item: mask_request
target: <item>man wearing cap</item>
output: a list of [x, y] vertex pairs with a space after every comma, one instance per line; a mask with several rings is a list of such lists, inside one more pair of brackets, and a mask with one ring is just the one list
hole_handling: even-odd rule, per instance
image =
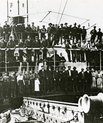
[[3, 77], [2, 75], [3, 83], [3, 97], [5, 98], [9, 98], [10, 96], [10, 78], [8, 74], [9, 73], [4, 73]]
[[82, 31], [80, 23], [77, 28], [77, 42], [80, 41], [81, 43], [81, 39]]
[[81, 68], [81, 71], [79, 72], [78, 79], [79, 80], [78, 83], [78, 88], [80, 92], [84, 92], [84, 85], [85, 79], [84, 72], [84, 68]]
[[81, 36], [82, 34], [82, 39], [83, 41], [86, 40], [87, 30], [86, 31], [85, 27], [84, 25], [82, 29], [82, 33]]
[[97, 34], [97, 40], [95, 44], [95, 46], [99, 49], [101, 49], [103, 47], [102, 40], [103, 34], [101, 30], [101, 28], [99, 28]]
[[68, 66], [68, 69], [66, 71], [66, 90], [70, 92], [74, 91], [73, 90], [72, 75], [72, 73], [71, 66]]
[[31, 37], [33, 40], [35, 36], [36, 28], [34, 24], [34, 23], [33, 21], [31, 26], [32, 32]]
[[46, 30], [45, 25], [43, 25], [40, 31], [41, 33], [41, 41], [43, 37], [44, 39], [45, 37], [45, 35], [47, 31]]
[[74, 23], [74, 27], [72, 29], [73, 43], [77, 41], [77, 26], [76, 25], [78, 24]]
[[86, 85], [84, 85], [85, 87], [85, 91], [90, 91], [92, 83], [92, 76], [91, 72], [87, 66], [85, 73], [84, 72], [85, 79], [84, 83], [85, 82], [84, 84]]
[[94, 26], [94, 28], [90, 31], [91, 37], [91, 43], [94, 43], [96, 38], [97, 33], [96, 26]]
[[60, 35], [61, 45], [63, 42], [63, 40], [65, 29], [62, 23], [60, 26]]
[[66, 69], [65, 71], [66, 67], [64, 65], [62, 68], [60, 79], [61, 77], [60, 86], [60, 87], [63, 92], [66, 92], [67, 91], [66, 82]]
[[65, 25], [64, 28], [64, 37], [65, 43], [68, 42], [69, 36], [69, 32], [68, 23], [63, 24]]
[[46, 72], [44, 68], [44, 66], [40, 66], [43, 68], [39, 71], [38, 76], [39, 74], [40, 86], [40, 90], [41, 94], [45, 94], [47, 92], [46, 87], [46, 82], [47, 84], [46, 79]]
[[49, 23], [48, 26], [47, 30], [48, 36], [49, 46], [51, 42], [51, 40], [52, 32], [51, 34], [52, 27], [52, 23]]
[[78, 82], [78, 70], [77, 72], [76, 67], [73, 67], [72, 73], [72, 77], [73, 89], [74, 92], [77, 92], [78, 90], [77, 86]]
[[102, 34], [101, 29], [102, 28], [99, 28], [97, 34], [97, 41], [100, 43], [102, 43], [103, 32]]

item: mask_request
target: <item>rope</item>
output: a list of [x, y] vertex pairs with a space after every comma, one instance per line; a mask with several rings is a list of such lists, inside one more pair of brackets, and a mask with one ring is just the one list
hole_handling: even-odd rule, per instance
[[42, 22], [51, 12], [52, 11], [48, 11], [48, 12], [40, 22]]
[[65, 10], [68, 0], [66, 0], [66, 2], [63, 9], [60, 19], [58, 24], [60, 24], [61, 20]]
[[59, 17], [59, 15], [62, 3], [62, 0], [61, 0], [60, 5], [57, 16], [56, 25]]
[[[69, 15], [64, 13], [63, 15], [70, 17], [79, 19], [84, 20], [88, 20], [90, 19], [82, 18], [77, 16]], [[52, 13], [58, 14], [62, 14], [63, 13], [52, 11]]]

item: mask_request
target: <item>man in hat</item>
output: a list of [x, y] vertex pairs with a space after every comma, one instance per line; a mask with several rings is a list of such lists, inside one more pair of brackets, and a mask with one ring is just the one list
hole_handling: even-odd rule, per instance
[[64, 37], [65, 43], [68, 42], [69, 36], [69, 30], [68, 23], [63, 24], [65, 25], [64, 28]]
[[47, 83], [46, 80], [46, 72], [44, 68], [44, 66], [40, 66], [42, 67], [38, 74], [39, 76], [40, 86], [40, 90], [41, 94], [45, 94], [47, 92], [46, 87], [47, 86], [46, 83]]
[[3, 81], [3, 97], [5, 98], [9, 98], [10, 96], [10, 78], [8, 74], [9, 73], [4, 73], [2, 77]]
[[44, 39], [45, 37], [45, 35], [47, 31], [45, 27], [45, 25], [43, 25], [40, 31], [41, 33], [41, 41], [43, 37]]
[[51, 34], [52, 28], [52, 23], [49, 23], [48, 26], [47, 30], [48, 36], [49, 45], [51, 45], [51, 41], [52, 33]]
[[84, 71], [85, 81], [84, 82], [85, 86], [84, 84], [85, 91], [89, 91], [88, 92], [91, 90], [92, 80], [92, 75], [90, 70], [89, 67], [87, 67], [85, 73]]
[[82, 31], [80, 23], [77, 28], [77, 42], [80, 41], [81, 43], [81, 39]]
[[91, 43], [94, 43], [96, 38], [97, 33], [96, 26], [94, 26], [94, 28], [90, 31], [91, 37]]
[[77, 71], [75, 66], [74, 65], [72, 72], [72, 77], [73, 89], [74, 92], [77, 92], [78, 90], [77, 86], [78, 82], [78, 71]]
[[66, 69], [65, 71], [66, 67], [64, 66], [63, 65], [62, 70], [60, 76], [61, 80], [60, 78], [61, 82], [60, 80], [60, 87], [63, 92], [66, 92], [67, 91], [66, 82]]
[[76, 25], [78, 24], [74, 23], [74, 25], [72, 29], [73, 42], [73, 43], [76, 42], [77, 42], [77, 26]]
[[85, 39], [86, 41], [87, 29], [86, 31], [85, 26], [83, 26], [82, 30], [82, 34], [81, 34], [83, 42]]
[[72, 73], [71, 66], [68, 66], [68, 69], [66, 71], [66, 84], [65, 85], [66, 91], [72, 92], [73, 90], [72, 75]]
[[81, 71], [79, 72], [78, 79], [78, 89], [80, 92], [84, 92], [84, 83], [85, 79], [84, 72], [84, 68], [81, 68]]
[[102, 28], [99, 28], [97, 34], [97, 41], [100, 43], [102, 43], [103, 32], [102, 34], [101, 29]]
[[65, 29], [63, 25], [64, 24], [60, 24], [60, 36], [61, 44], [63, 44], [63, 40], [65, 31]]

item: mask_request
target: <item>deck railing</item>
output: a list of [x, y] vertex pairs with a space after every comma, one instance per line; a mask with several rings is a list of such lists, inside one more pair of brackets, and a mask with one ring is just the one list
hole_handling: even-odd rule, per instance
[[28, 97], [24, 97], [23, 101], [26, 106], [28, 106], [28, 105], [32, 108], [34, 112], [33, 117], [34, 118], [39, 121], [41, 121], [47, 123], [75, 123], [73, 122], [78, 123], [76, 122], [80, 123], [84, 123], [84, 113], [80, 111], [79, 112], [78, 104], [74, 103], [72, 103], [62, 102], [49, 100], [39, 99]]

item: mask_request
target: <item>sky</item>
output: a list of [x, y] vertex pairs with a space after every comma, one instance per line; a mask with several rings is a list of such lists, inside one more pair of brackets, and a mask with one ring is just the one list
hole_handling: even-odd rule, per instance
[[[64, 15], [61, 17], [61, 14], [57, 14], [58, 12], [61, 13], [63, 12], [63, 9], [66, 2], [66, 0], [28, 0], [29, 12], [29, 23], [34, 22], [36, 26], [37, 25], [41, 25], [45, 24], [46, 26], [49, 22], [56, 23], [63, 23], [67, 22], [70, 26], [70, 24], [74, 24], [76, 21], [79, 25], [80, 24], [84, 23], [83, 25], [85, 25], [87, 28], [89, 25], [91, 26], [96, 23], [97, 27], [102, 29], [103, 31], [103, 13], [102, 15], [103, 9], [103, 0], [67, 0], [67, 2], [66, 6], [64, 10]], [[0, 23], [2, 26], [7, 19], [7, 0], [0, 0]], [[18, 15], [18, 9], [17, 2], [18, 0], [14, 0], [8, 0], [9, 10], [9, 16], [12, 17], [16, 15]], [[20, 0], [18, 1], [20, 1], [20, 15], [22, 15], [26, 17], [26, 0]], [[47, 11], [51, 11], [46, 18], [42, 21], [42, 20], [46, 15], [49, 12]], [[71, 17], [72, 15], [74, 17]], [[60, 21], [60, 18], [62, 19]], [[71, 16], [69, 16], [70, 14]], [[83, 22], [87, 22], [85, 23]], [[26, 22], [26, 19], [25, 20]]]

